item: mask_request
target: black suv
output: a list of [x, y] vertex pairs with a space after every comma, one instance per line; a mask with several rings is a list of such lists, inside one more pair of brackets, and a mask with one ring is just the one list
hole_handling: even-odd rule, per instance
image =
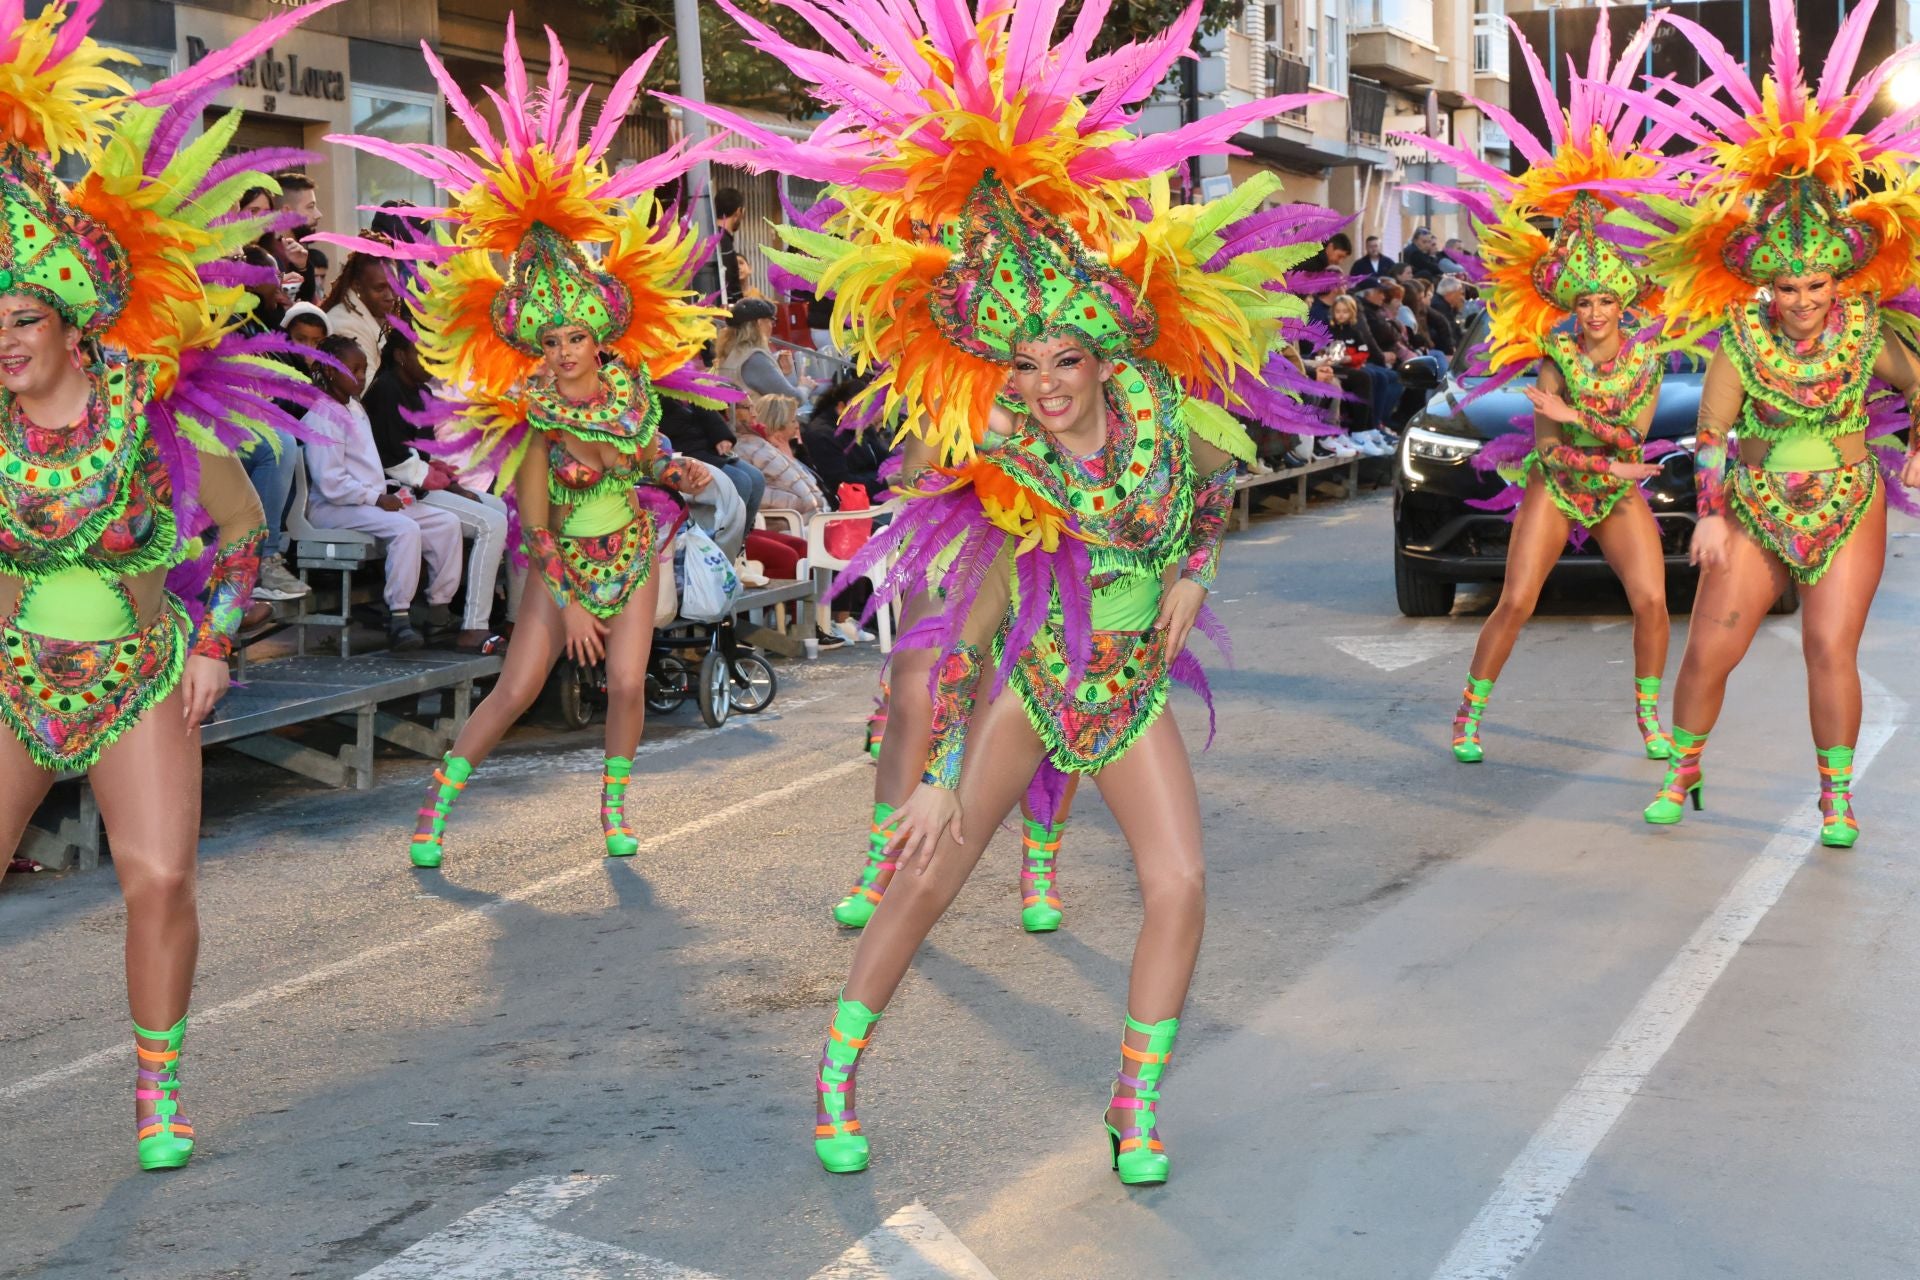
[[[1506, 484], [1495, 473], [1474, 468], [1473, 456], [1491, 440], [1531, 428], [1531, 406], [1521, 390], [1531, 379], [1518, 379], [1463, 406], [1459, 399], [1481, 380], [1466, 374], [1464, 351], [1486, 339], [1489, 323], [1484, 311], [1469, 322], [1460, 352], [1424, 407], [1407, 422], [1395, 459], [1394, 566], [1399, 611], [1410, 617], [1441, 616], [1451, 611], [1458, 582], [1497, 580], [1504, 576], [1511, 513], [1479, 510], [1467, 502], [1495, 497]], [[1643, 486], [1660, 528], [1674, 608], [1687, 609], [1696, 579], [1687, 559], [1696, 506], [1692, 449], [1702, 374], [1698, 366], [1666, 374], [1649, 438], [1674, 442], [1680, 447], [1658, 459], [1663, 469]], [[1555, 574], [1607, 570], [1596, 542], [1589, 538], [1579, 550], [1566, 549]]]

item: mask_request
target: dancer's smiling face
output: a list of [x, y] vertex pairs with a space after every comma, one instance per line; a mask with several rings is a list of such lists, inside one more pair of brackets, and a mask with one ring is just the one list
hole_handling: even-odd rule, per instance
[[1113, 363], [1095, 356], [1077, 341], [1067, 337], [1018, 345], [1010, 384], [1038, 426], [1051, 435], [1076, 434], [1099, 427], [1105, 411], [1104, 383], [1112, 377]]
[[581, 385], [590, 378], [597, 378], [599, 371], [599, 344], [590, 331], [579, 325], [565, 325], [545, 329], [540, 337], [546, 368], [564, 388]]
[[1621, 301], [1611, 293], [1587, 293], [1575, 299], [1575, 318], [1581, 335], [1589, 344], [1604, 343], [1618, 333], [1623, 312]]
[[79, 375], [73, 358], [81, 337], [78, 330], [64, 321], [54, 307], [42, 299], [26, 294], [0, 295], [0, 387], [16, 395], [33, 401], [55, 393], [66, 380]]
[[1775, 277], [1772, 287], [1774, 308], [1783, 329], [1792, 339], [1803, 340], [1815, 336], [1825, 326], [1836, 297], [1835, 281], [1832, 273], [1823, 272], [1803, 275]]

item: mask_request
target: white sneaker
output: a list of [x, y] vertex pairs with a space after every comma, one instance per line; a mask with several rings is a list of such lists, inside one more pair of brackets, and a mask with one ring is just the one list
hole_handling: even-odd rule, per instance
[[1343, 460], [1350, 460], [1361, 455], [1362, 451], [1345, 435], [1321, 437], [1321, 445], [1324, 455]]
[[860, 628], [852, 618], [838, 620], [834, 625], [835, 632], [849, 643], [853, 644], [875, 641], [874, 635]]
[[1352, 436], [1353, 443], [1369, 457], [1378, 457], [1385, 456], [1393, 452], [1393, 445], [1389, 443], [1377, 428]]
[[291, 574], [286, 567], [282, 555], [275, 554], [262, 559], [258, 579], [253, 593], [255, 599], [272, 602], [294, 601], [303, 598], [311, 593], [311, 587]]

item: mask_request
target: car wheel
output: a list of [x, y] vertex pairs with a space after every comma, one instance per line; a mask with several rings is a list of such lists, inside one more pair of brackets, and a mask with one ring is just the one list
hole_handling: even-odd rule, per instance
[[1397, 603], [1401, 613], [1408, 617], [1435, 617], [1449, 615], [1455, 602], [1456, 584], [1421, 571], [1409, 564], [1401, 547], [1394, 547], [1394, 577]]
[[1800, 605], [1800, 597], [1795, 583], [1789, 581], [1786, 587], [1769, 608], [1769, 613], [1773, 615], [1792, 615], [1798, 612]]

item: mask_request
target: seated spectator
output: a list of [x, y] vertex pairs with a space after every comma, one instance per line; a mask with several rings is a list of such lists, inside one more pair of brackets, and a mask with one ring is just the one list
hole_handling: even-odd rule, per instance
[[[266, 535], [261, 548], [261, 569], [254, 593], [254, 600], [271, 604], [298, 600], [310, 594], [311, 588], [288, 569], [284, 557], [284, 521], [290, 498], [294, 468], [300, 464], [297, 442], [286, 432], [275, 432], [275, 440], [257, 440], [240, 459], [262, 505]], [[266, 333], [282, 321], [287, 309], [285, 295], [278, 279], [247, 285], [255, 300], [254, 310], [241, 321], [240, 334], [250, 337]], [[271, 271], [277, 265], [266, 251], [250, 243], [241, 253], [246, 264]], [[294, 405], [282, 406], [297, 411]]]
[[864, 427], [857, 432], [841, 427], [840, 419], [846, 407], [870, 382], [869, 378], [848, 372], [823, 391], [807, 420], [800, 439], [807, 465], [812, 469], [830, 500], [838, 507], [841, 485], [852, 484], [864, 487], [871, 501], [877, 501], [888, 486], [878, 475], [890, 452], [879, 431]]
[[[412, 341], [396, 328], [387, 338], [382, 366], [361, 397], [379, 459], [388, 479], [410, 491], [418, 502], [451, 512], [472, 539], [466, 571], [466, 602], [456, 647], [465, 652], [490, 652], [492, 614], [496, 583], [507, 551], [508, 519], [506, 503], [494, 494], [465, 486], [458, 471], [443, 459], [423, 456], [411, 443], [423, 433], [409, 417], [416, 419], [429, 407], [431, 380]], [[508, 567], [507, 619], [516, 618], [525, 571]], [[445, 626], [451, 619], [429, 618], [430, 625]]]
[[1390, 426], [1390, 416], [1401, 395], [1399, 379], [1388, 365], [1373, 328], [1366, 324], [1359, 303], [1350, 295], [1340, 295], [1332, 304], [1330, 330], [1333, 340], [1344, 348], [1344, 359], [1336, 358], [1332, 366], [1342, 385], [1365, 409], [1363, 430]]
[[294, 226], [270, 233], [262, 243], [287, 271], [302, 277], [290, 294], [297, 301], [313, 303], [322, 295], [329, 259], [321, 246], [304, 244], [304, 240], [319, 229], [322, 218], [314, 182], [305, 173], [287, 172], [275, 177], [282, 193], [272, 203], [277, 211], [290, 211], [297, 220]]
[[1356, 278], [1391, 274], [1396, 265], [1394, 259], [1384, 254], [1380, 236], [1371, 234], [1364, 240], [1365, 252], [1350, 267], [1349, 274]]
[[1451, 355], [1458, 350], [1462, 334], [1463, 308], [1465, 304], [1465, 287], [1459, 277], [1445, 276], [1435, 286], [1428, 310], [1428, 328], [1436, 346]]
[[1468, 262], [1475, 256], [1472, 250], [1467, 247], [1462, 239], [1455, 237], [1447, 240], [1443, 251], [1439, 258], [1443, 274], [1465, 274]]
[[461, 569], [461, 524], [451, 512], [414, 501], [410, 490], [389, 480], [382, 466], [369, 421], [359, 399], [367, 362], [356, 340], [336, 333], [323, 341], [318, 349], [341, 366], [317, 365], [316, 379], [325, 393], [308, 415], [333, 443], [305, 446], [312, 491], [308, 509], [315, 524], [372, 533], [385, 547], [385, 597], [389, 643], [396, 650], [419, 649], [425, 642], [409, 622], [409, 612], [419, 585], [423, 559], [429, 571], [428, 606], [447, 607], [459, 590]]
[[367, 254], [355, 253], [349, 255], [331, 289], [322, 304], [334, 335], [344, 334], [357, 342], [366, 358], [370, 379], [379, 373], [391, 316], [398, 303], [397, 289], [382, 260]]
[[766, 507], [794, 510], [807, 519], [830, 508], [818, 478], [795, 456], [794, 443], [799, 434], [796, 401], [784, 396], [754, 396], [749, 403], [749, 434], [740, 438], [735, 450], [740, 458], [757, 468], [766, 480]]
[[1438, 240], [1429, 228], [1422, 227], [1417, 229], [1412, 239], [1403, 252], [1402, 261], [1412, 267], [1416, 276], [1436, 280], [1445, 273], [1438, 255]]
[[798, 402], [807, 399], [807, 393], [793, 380], [791, 353], [782, 351], [777, 357], [770, 346], [776, 312], [772, 304], [761, 299], [748, 299], [736, 305], [727, 324], [723, 327], [716, 341], [714, 371], [748, 394], [784, 396]]
[[1453, 334], [1449, 333], [1442, 318], [1436, 315], [1433, 305], [1436, 287], [1432, 282], [1417, 281], [1409, 296], [1409, 304], [1415, 316], [1415, 333], [1422, 348], [1448, 358], [1452, 357], [1456, 344]]
[[761, 506], [766, 487], [765, 479], [757, 469], [735, 454], [738, 438], [722, 412], [673, 397], [662, 397], [662, 416], [659, 430], [674, 442], [676, 450], [713, 468], [729, 481], [744, 505], [746, 527], [751, 528]]

